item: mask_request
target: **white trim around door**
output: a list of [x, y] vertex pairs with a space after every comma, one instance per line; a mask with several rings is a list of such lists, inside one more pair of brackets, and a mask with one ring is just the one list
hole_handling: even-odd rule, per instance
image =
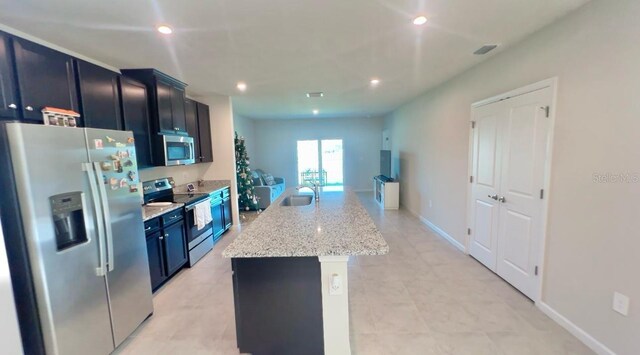
[[[542, 301], [542, 297], [544, 273], [545, 245], [547, 230], [547, 222], [549, 202], [552, 155], [553, 133], [555, 124], [555, 120], [557, 101], [557, 92], [558, 78], [551, 78], [473, 103], [471, 106], [472, 112], [484, 106], [510, 99], [529, 93], [549, 88], [551, 94], [550, 103], [548, 111], [548, 124], [545, 153], [543, 185], [544, 197], [542, 201], [540, 220], [540, 226], [541, 236], [538, 245], [534, 246], [538, 249], [536, 260], [537, 270], [537, 286], [535, 291], [530, 296], [536, 304]], [[468, 170], [469, 182], [467, 190], [467, 225], [471, 228], [473, 224], [472, 180], [473, 178], [474, 130], [472, 126], [474, 118], [472, 114], [469, 124], [469, 161]], [[472, 238], [471, 234], [475, 231], [470, 229], [468, 234], [466, 238], [465, 245], [467, 253], [470, 253]]]

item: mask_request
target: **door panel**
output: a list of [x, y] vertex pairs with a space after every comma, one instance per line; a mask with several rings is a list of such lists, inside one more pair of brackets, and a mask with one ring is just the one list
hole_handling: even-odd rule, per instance
[[470, 254], [490, 269], [495, 270], [497, 258], [497, 236], [499, 209], [497, 199], [499, 192], [501, 178], [500, 174], [501, 164], [501, 123], [505, 117], [503, 105], [499, 103], [481, 107], [474, 110], [473, 119], [475, 123], [473, 142], [472, 172], [474, 179], [472, 186], [472, 198], [471, 221], [472, 237], [470, 243]]
[[[149, 120], [149, 114], [147, 92], [146, 86], [139, 82], [129, 78], [121, 77], [120, 81], [123, 121], [125, 130], [132, 131], [135, 140], [136, 160], [139, 168], [148, 167], [153, 166], [152, 150], [151, 139], [150, 140], [151, 130]], [[153, 132], [154, 135], [158, 132]]]
[[146, 238], [151, 284], [152, 289], [156, 289], [165, 280], [167, 276], [165, 272], [162, 244], [160, 239], [161, 233], [157, 232]]
[[[103, 167], [104, 188], [106, 193], [109, 218], [112, 233], [113, 258], [109, 261], [113, 269], [107, 276], [113, 321], [114, 337], [117, 347], [149, 315], [153, 312], [148, 262], [141, 206], [142, 198], [135, 155], [136, 153], [131, 132], [91, 129], [85, 129], [91, 162], [99, 162]], [[102, 139], [102, 149], [98, 149], [95, 143]]]
[[11, 36], [3, 32], [0, 32], [0, 118], [19, 119], [19, 105], [16, 85], [16, 81], [14, 73], [14, 61], [13, 54], [11, 50]]
[[210, 111], [209, 106], [198, 102], [197, 107], [198, 120], [199, 132], [200, 150], [201, 162], [213, 162], [213, 158], [212, 137], [211, 132]]
[[504, 127], [503, 163], [501, 177], [501, 195], [506, 199], [501, 203], [500, 224], [498, 232], [498, 258], [497, 273], [530, 298], [534, 298], [538, 288], [535, 272], [536, 263], [539, 257], [539, 249], [543, 235], [542, 224], [543, 201], [540, 197], [540, 191], [544, 185], [544, 175], [547, 151], [548, 121], [545, 108], [550, 105], [551, 89], [546, 88], [504, 101], [508, 104]]
[[174, 86], [171, 89], [172, 115], [173, 126], [175, 133], [187, 135], [187, 132], [185, 116], [185, 93], [184, 89], [178, 88]]
[[[167, 133], [174, 133], [173, 119], [172, 114], [172, 87], [171, 85], [160, 80], [157, 80], [156, 90], [157, 96], [158, 122], [158, 128], [160, 132]], [[152, 132], [155, 133], [160, 133], [158, 132]]]
[[188, 254], [186, 246], [184, 226], [184, 221], [180, 221], [164, 229], [164, 243], [166, 255], [167, 275], [171, 275], [184, 266], [188, 259]]
[[197, 105], [195, 101], [186, 98], [185, 103], [185, 113], [187, 134], [194, 139], [194, 152], [196, 164], [197, 163], [201, 162], [200, 142], [198, 124], [198, 118]]
[[85, 127], [119, 130], [122, 129], [122, 122], [120, 112], [120, 100], [118, 86], [118, 80], [119, 74], [93, 64], [80, 60], [76, 60], [77, 76], [78, 74], [82, 112], [82, 120]]
[[78, 112], [76, 84], [72, 57], [65, 54], [19, 38], [14, 38], [13, 42], [16, 62], [16, 71], [22, 105], [22, 115], [25, 120], [43, 122], [41, 111], [45, 106], [49, 106]]
[[[99, 252], [99, 239], [97, 235], [98, 217], [92, 199], [99, 197], [92, 194], [87, 173], [81, 164], [88, 162], [83, 129], [27, 124], [7, 124], [13, 162], [30, 259], [47, 354], [77, 354], [110, 353], [114, 347], [111, 329], [107, 294], [104, 276], [98, 275], [96, 268], [100, 267]], [[84, 224], [88, 239], [85, 243], [76, 245], [58, 252], [50, 200], [51, 196], [70, 192], [81, 192], [83, 196]]]

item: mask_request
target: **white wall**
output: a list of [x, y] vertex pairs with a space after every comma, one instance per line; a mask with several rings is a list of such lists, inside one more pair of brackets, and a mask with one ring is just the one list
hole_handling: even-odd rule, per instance
[[372, 190], [372, 177], [379, 174], [379, 151], [382, 145], [382, 134], [383, 118], [320, 118], [318, 119], [283, 120], [255, 120], [256, 155], [255, 164], [251, 161], [254, 169], [259, 168], [276, 176], [285, 178], [288, 186], [294, 186], [297, 182], [297, 140], [320, 139], [343, 139], [344, 183], [355, 190]]
[[250, 159], [250, 166], [251, 168], [255, 167], [258, 163], [256, 159], [256, 148], [255, 125], [254, 120], [243, 116], [236, 115], [234, 117], [234, 128], [238, 135], [245, 138], [245, 144], [248, 155]]
[[[640, 287], [638, 275], [640, 268], [640, 183], [593, 183], [593, 173], [626, 173], [640, 177], [640, 24], [640, 1], [627, 0], [605, 1], [596, 0], [528, 39], [406, 104], [385, 119], [385, 127], [391, 130], [395, 172], [401, 180], [401, 201], [406, 208], [424, 217], [461, 242], [465, 241], [468, 144], [470, 106], [473, 102], [553, 76], [559, 77], [559, 86], [553, 157], [543, 299], [545, 303], [611, 350], [619, 354], [637, 354], [640, 348]], [[612, 312], [612, 295], [615, 290], [631, 297], [631, 310], [628, 318]], [[428, 200], [433, 200], [433, 207], [429, 209]]]

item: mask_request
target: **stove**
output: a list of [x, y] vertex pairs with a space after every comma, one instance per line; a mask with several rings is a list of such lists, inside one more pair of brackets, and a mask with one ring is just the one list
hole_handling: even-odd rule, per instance
[[195, 210], [195, 206], [199, 204], [210, 200], [209, 194], [205, 193], [173, 194], [173, 187], [176, 185], [172, 177], [165, 178], [143, 182], [143, 189], [144, 203], [147, 204], [151, 202], [171, 202], [184, 204], [185, 222], [186, 235], [189, 252], [189, 267], [191, 267], [212, 249], [214, 244], [213, 231], [213, 221], [207, 224], [199, 230], [196, 223]]

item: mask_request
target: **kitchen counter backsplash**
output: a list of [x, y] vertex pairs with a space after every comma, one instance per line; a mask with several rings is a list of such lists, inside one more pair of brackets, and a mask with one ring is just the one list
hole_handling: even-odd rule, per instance
[[[227, 187], [231, 187], [230, 180], [204, 180], [201, 187], [197, 181], [191, 182], [194, 186], [196, 190], [193, 192], [206, 193], [210, 193]], [[188, 193], [187, 186], [189, 184], [177, 185], [173, 190], [177, 194], [181, 194]]]

